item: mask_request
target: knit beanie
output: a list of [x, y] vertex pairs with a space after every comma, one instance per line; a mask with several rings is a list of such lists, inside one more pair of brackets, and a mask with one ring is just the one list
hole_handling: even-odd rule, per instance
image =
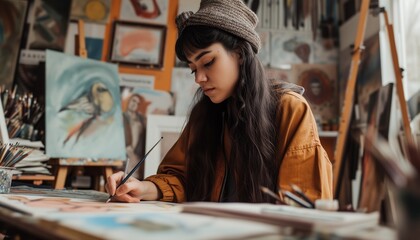
[[221, 29], [243, 39], [247, 40], [251, 45], [255, 53], [258, 53], [261, 44], [259, 35], [255, 30], [258, 20], [256, 14], [246, 6], [242, 0], [202, 0], [199, 9], [195, 14], [191, 11], [181, 13], [177, 16], [176, 21], [179, 37], [184, 29], [186, 26], [202, 25]]

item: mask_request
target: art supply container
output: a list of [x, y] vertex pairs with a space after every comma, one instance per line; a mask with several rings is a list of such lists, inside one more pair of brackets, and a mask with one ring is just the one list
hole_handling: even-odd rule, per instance
[[12, 181], [12, 177], [14, 168], [8, 167], [1, 167], [0, 165], [0, 194], [6, 194], [10, 192], [11, 185]]

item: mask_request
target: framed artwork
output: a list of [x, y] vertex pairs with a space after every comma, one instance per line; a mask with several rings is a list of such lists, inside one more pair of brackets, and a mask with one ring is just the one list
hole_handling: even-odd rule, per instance
[[119, 17], [120, 20], [135, 22], [151, 24], [166, 25], [168, 18], [169, 0], [121, 0], [120, 16]]
[[120, 95], [118, 67], [114, 64], [77, 57], [53, 51], [46, 50], [46, 152], [49, 157], [66, 158], [105, 158], [122, 160], [126, 158], [125, 144]]
[[156, 146], [154, 150], [150, 152], [147, 158], [144, 163], [145, 171], [145, 177], [156, 174], [156, 172], [160, 163], [163, 158], [179, 137], [182, 131], [186, 121], [186, 116], [177, 116], [155, 115], [149, 115], [148, 118], [146, 133], [146, 152], [162, 137], [163, 137], [162, 141]]
[[4, 88], [10, 89], [12, 88], [15, 71], [19, 56], [19, 48], [21, 40], [23, 27], [27, 9], [28, 2], [23, 0], [5, 0], [0, 2], [0, 71], [0, 83], [6, 87]]
[[115, 22], [113, 32], [111, 48], [109, 57], [110, 61], [123, 64], [134, 65], [153, 68], [162, 68], [163, 64], [163, 56], [165, 44], [166, 30], [166, 26], [158, 26], [125, 22]]

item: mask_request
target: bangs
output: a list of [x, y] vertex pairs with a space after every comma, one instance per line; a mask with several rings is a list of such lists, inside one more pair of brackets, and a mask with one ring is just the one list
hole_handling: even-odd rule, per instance
[[191, 56], [195, 52], [200, 49], [208, 48], [212, 43], [220, 41], [220, 31], [210, 27], [202, 26], [188, 26], [182, 31], [181, 35], [177, 38], [175, 49], [177, 57], [182, 61], [187, 62], [187, 57]]

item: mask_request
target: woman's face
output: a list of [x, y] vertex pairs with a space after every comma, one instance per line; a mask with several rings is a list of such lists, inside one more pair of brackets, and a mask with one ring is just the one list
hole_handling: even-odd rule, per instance
[[138, 106], [140, 102], [140, 99], [138, 97], [134, 96], [129, 100], [128, 106], [128, 110], [132, 111], [136, 111]]
[[199, 84], [205, 95], [209, 97], [213, 103], [221, 103], [232, 95], [237, 82], [239, 78], [239, 54], [235, 52], [227, 52], [221, 43], [214, 43], [207, 48], [198, 50], [188, 57], [188, 63], [190, 68], [195, 75], [195, 81]]

